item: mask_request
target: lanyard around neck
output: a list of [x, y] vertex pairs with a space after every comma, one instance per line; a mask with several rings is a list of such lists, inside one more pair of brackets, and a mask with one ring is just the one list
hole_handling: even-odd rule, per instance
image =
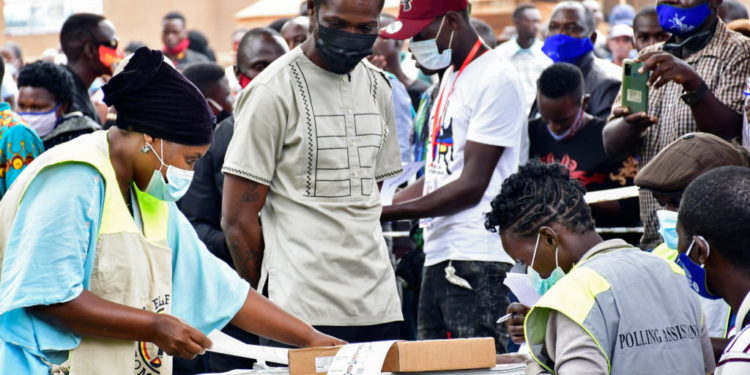
[[[469, 64], [479, 55], [479, 51], [483, 44], [480, 38], [477, 40], [451, 83], [451, 86], [446, 97], [445, 93], [448, 85], [443, 86], [440, 91], [438, 97], [433, 118], [433, 131], [431, 136], [432, 146], [432, 160], [435, 161], [437, 146], [437, 137], [439, 133], [439, 127], [441, 126], [447, 107], [447, 101], [454, 91], [456, 83], [462, 73]], [[453, 67], [451, 66], [443, 77], [449, 77], [453, 72]]]

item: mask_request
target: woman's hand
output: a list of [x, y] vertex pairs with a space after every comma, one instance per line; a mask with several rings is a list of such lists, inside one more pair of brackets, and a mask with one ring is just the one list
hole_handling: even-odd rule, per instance
[[188, 359], [192, 359], [199, 355], [204, 354], [206, 350], [212, 346], [210, 339], [198, 330], [185, 323], [180, 319], [167, 314], [157, 314], [154, 320], [153, 337], [150, 341], [170, 355]]
[[512, 314], [511, 318], [506, 323], [507, 328], [513, 342], [520, 345], [525, 342], [524, 329], [524, 319], [530, 308], [520, 303], [513, 303], [508, 306], [507, 312]]

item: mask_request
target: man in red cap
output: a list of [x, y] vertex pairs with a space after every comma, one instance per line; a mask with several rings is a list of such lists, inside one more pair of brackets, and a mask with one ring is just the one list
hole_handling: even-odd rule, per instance
[[522, 137], [526, 134], [525, 100], [522, 89], [509, 62], [486, 46], [470, 23], [466, 0], [402, 0], [398, 19], [379, 34], [385, 38], [410, 39], [410, 49], [420, 66], [436, 71], [446, 68], [429, 122], [430, 140], [424, 178], [397, 195], [392, 206], [385, 206], [380, 220], [421, 219], [425, 232], [425, 270], [419, 303], [418, 324], [418, 339], [432, 339], [450, 337], [495, 337], [498, 352], [505, 352], [506, 334], [502, 325], [494, 322], [504, 313], [508, 303], [508, 291], [502, 282], [514, 261], [503, 251], [499, 238], [491, 235], [484, 228], [483, 213], [489, 211], [492, 195], [499, 191], [504, 179], [518, 169]]

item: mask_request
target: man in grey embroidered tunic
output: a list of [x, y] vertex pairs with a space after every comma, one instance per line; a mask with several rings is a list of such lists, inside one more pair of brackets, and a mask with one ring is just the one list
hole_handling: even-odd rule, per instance
[[[237, 99], [235, 133], [228, 149], [223, 170], [225, 174], [222, 223], [233, 260], [239, 273], [281, 307], [321, 329], [348, 341], [370, 341], [398, 338], [398, 323], [402, 317], [395, 279], [379, 223], [381, 209], [378, 184], [385, 179], [402, 173], [389, 84], [385, 74], [362, 59], [372, 53], [372, 46], [378, 31], [378, 17], [384, 2], [360, 0], [308, 0], [313, 37], [277, 60], [252, 81]], [[260, 211], [263, 229], [257, 218]]]

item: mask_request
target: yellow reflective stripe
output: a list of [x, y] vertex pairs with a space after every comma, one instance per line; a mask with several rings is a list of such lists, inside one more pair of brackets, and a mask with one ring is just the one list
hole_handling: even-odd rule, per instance
[[[528, 334], [529, 319], [534, 311], [537, 310], [537, 315], [544, 312], [546, 315], [543, 320], [537, 318], [533, 319], [538, 322], [542, 321], [545, 324], [535, 324], [535, 330], [540, 327], [544, 332], [546, 330], [549, 314], [552, 309], [536, 306], [531, 309], [524, 322], [524, 333], [527, 345], [530, 348], [529, 353], [533, 360], [536, 362], [548, 372], [552, 374], [556, 374], [553, 368], [549, 367], [538, 358], [536, 356], [531, 348], [531, 343]], [[601, 344], [589, 329], [584, 325], [579, 323], [579, 325], [592, 339], [597, 347], [603, 355], [606, 361], [608, 369], [607, 374], [611, 373], [611, 361], [607, 353], [604, 349]], [[570, 316], [561, 311], [556, 311], [559, 313], [564, 315], [570, 319], [573, 320]], [[540, 344], [545, 345], [544, 339]], [[546, 331], [542, 337], [542, 339], [546, 335]]]
[[678, 251], [673, 249], [669, 248], [666, 243], [663, 243], [658, 246], [652, 250], [652, 254], [672, 262], [676, 261], [678, 255]]
[[564, 312], [570, 319], [579, 324], [582, 324], [595, 302], [596, 296], [601, 293], [610, 289], [610, 285], [606, 279], [590, 268], [584, 266], [576, 269], [572, 272], [561, 279], [551, 291], [557, 291], [553, 293], [547, 293], [538, 301], [537, 306], [545, 307]]
[[[530, 349], [534, 343], [544, 345], [545, 332], [550, 310], [555, 310], [569, 318], [583, 328], [595, 343], [606, 359], [609, 371], [611, 368], [611, 363], [607, 353], [597, 339], [583, 323], [596, 302], [596, 296], [612, 288], [608, 281], [591, 268], [581, 266], [574, 268], [571, 272], [556, 283], [554, 287], [543, 296], [531, 310], [526, 317], [524, 325], [524, 333]], [[548, 368], [530, 351], [533, 359], [548, 371], [555, 372]]]
[[144, 236], [150, 241], [165, 241], [167, 238], [167, 234], [169, 214], [167, 203], [139, 190], [135, 184], [132, 185], [135, 192], [143, 222]]
[[671, 270], [676, 273], [684, 276], [684, 271], [676, 262], [679, 253], [677, 250], [669, 248], [666, 243], [662, 243], [653, 250], [651, 254], [656, 256], [666, 261]]

